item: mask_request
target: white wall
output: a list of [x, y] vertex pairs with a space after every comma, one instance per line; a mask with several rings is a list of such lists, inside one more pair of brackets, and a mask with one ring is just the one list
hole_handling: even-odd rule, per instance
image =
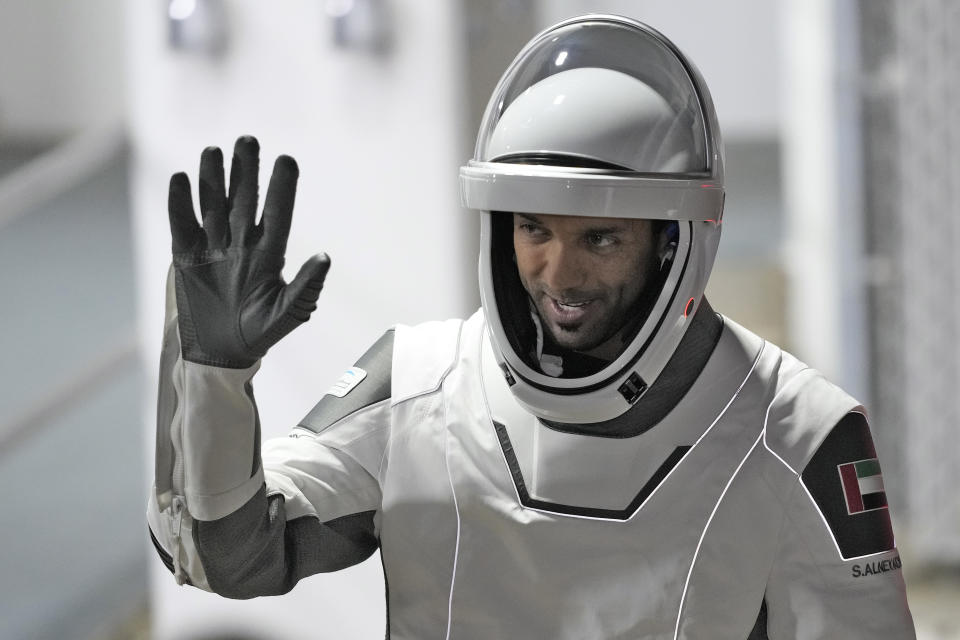
[[[459, 63], [453, 3], [392, 2], [396, 38], [393, 55], [383, 58], [334, 48], [323, 1], [292, 0], [284, 3], [226, 3], [230, 46], [222, 59], [209, 59], [167, 49], [164, 16], [153, 3], [129, 2], [130, 110], [135, 160], [135, 221], [139, 266], [142, 340], [148, 363], [157, 363], [162, 319], [162, 288], [170, 253], [165, 196], [169, 174], [185, 169], [195, 178], [201, 149], [218, 144], [228, 153], [236, 136], [249, 133], [260, 138], [264, 186], [274, 157], [284, 152], [297, 158], [302, 173], [285, 272], [289, 278], [309, 255], [322, 250], [332, 256], [332, 267], [315, 316], [269, 352], [255, 382], [265, 437], [285, 435], [334, 381], [389, 325], [464, 315], [474, 294], [476, 257], [459, 250], [464, 225], [476, 222], [458, 207], [457, 172], [462, 159], [457, 83]], [[154, 615], [156, 638], [188, 637], [223, 623], [269, 638], [379, 638], [385, 630], [381, 565], [376, 557], [356, 568], [303, 581], [289, 596], [237, 603], [175, 585], [165, 569], [153, 562]], [[152, 406], [145, 409], [150, 424]]]
[[809, 0], [789, 2], [783, 14], [784, 51], [783, 80], [784, 110], [784, 181], [788, 224], [785, 262], [790, 282], [789, 312], [791, 336], [801, 357], [869, 406], [869, 385], [866, 302], [863, 267], [864, 259], [861, 148], [859, 120], [860, 87], [856, 4], [850, 0]]
[[697, 66], [710, 88], [725, 139], [740, 137], [774, 136], [778, 135], [781, 119], [779, 93], [780, 52], [778, 18], [784, 0], [729, 0], [722, 2], [710, 0], [687, 0], [678, 3], [674, 0], [541, 0], [537, 3], [541, 29], [566, 17], [587, 13], [613, 13], [635, 18], [658, 30], [677, 45]]
[[122, 0], [89, 0], [82, 2], [63, 2], [56, 0], [4, 0], [0, 5], [0, 40], [7, 55], [0, 56], [0, 133], [14, 133], [18, 136], [46, 136], [75, 131], [89, 126], [113, 123], [121, 118], [124, 99], [123, 48]]

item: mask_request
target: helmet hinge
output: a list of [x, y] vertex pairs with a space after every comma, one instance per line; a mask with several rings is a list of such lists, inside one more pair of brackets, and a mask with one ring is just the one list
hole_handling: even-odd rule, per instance
[[647, 385], [636, 372], [632, 372], [625, 382], [620, 386], [618, 390], [628, 403], [632, 405], [642, 396], [647, 389]]

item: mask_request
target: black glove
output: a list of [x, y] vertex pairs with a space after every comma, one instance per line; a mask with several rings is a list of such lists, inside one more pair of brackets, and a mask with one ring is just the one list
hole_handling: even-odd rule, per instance
[[201, 155], [199, 193], [203, 228], [198, 224], [193, 207], [190, 183], [186, 173], [176, 173], [170, 179], [169, 208], [182, 358], [192, 362], [230, 368], [250, 367], [274, 344], [307, 319], [313, 311], [329, 267], [327, 254], [317, 254], [308, 260], [291, 283], [286, 285], [281, 274], [294, 205], [298, 168], [294, 159], [286, 155], [277, 157], [260, 221], [255, 224], [258, 196], [259, 146], [254, 137], [247, 136], [237, 139], [231, 169], [229, 194], [225, 193], [222, 151], [215, 147], [207, 147]]

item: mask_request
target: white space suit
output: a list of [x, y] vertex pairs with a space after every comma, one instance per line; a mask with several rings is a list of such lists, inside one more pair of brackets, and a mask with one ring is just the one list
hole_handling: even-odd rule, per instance
[[[225, 368], [183, 359], [175, 296], [170, 288], [161, 378], [157, 470], [147, 518], [159, 552], [180, 581], [236, 598], [287, 592], [303, 576], [350, 566], [380, 549], [387, 583], [390, 639], [717, 639], [914, 638], [877, 459], [862, 406], [811, 368], [711, 309], [702, 296], [719, 239], [723, 204], [721, 139], [707, 92], [696, 70], [664, 37], [631, 20], [594, 15], [562, 23], [535, 38], [508, 69], [487, 110], [474, 161], [461, 171], [465, 202], [483, 213], [482, 309], [468, 319], [392, 329], [359, 360], [287, 437], [260, 444], [258, 416], [250, 382], [258, 367]], [[658, 219], [670, 244], [618, 357], [571, 369], [572, 354], [553, 354], [516, 278], [500, 211]], [[544, 354], [556, 365], [548, 374]]]
[[[256, 408], [246, 386], [255, 370], [226, 370], [180, 362], [169, 373], [191, 388], [205, 389], [180, 407], [185, 468], [183, 495], [192, 512], [181, 520], [151, 504], [151, 528], [166, 553], [178, 550], [180, 570], [191, 583], [235, 598], [286, 592], [300, 577], [357, 563], [379, 546], [389, 586], [390, 637], [507, 638], [910, 638], [912, 627], [886, 509], [848, 515], [838, 465], [875, 457], [858, 403], [803, 364], [727, 319], [706, 366], [683, 400], [658, 425], [630, 438], [558, 431], [542, 424], [515, 402], [495, 362], [481, 311], [469, 320], [396, 328], [357, 363], [366, 376], [342, 397], [327, 395], [288, 437], [266, 442], [256, 471]], [[812, 467], [833, 469], [832, 486], [822, 487], [807, 473]], [[765, 629], [749, 636], [763, 607]]]

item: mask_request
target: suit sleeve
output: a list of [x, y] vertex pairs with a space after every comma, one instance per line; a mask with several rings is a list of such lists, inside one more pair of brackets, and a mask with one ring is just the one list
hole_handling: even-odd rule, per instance
[[325, 396], [319, 405], [343, 405], [348, 397], [353, 406], [336, 420], [323, 425], [308, 418], [287, 437], [267, 441], [261, 454], [259, 418], [251, 381], [260, 363], [246, 369], [229, 369], [187, 362], [181, 358], [174, 297], [168, 293], [158, 401], [155, 484], [150, 492], [147, 517], [151, 538], [160, 556], [177, 580], [236, 599], [288, 592], [300, 578], [319, 572], [336, 570], [362, 561], [376, 550], [380, 489], [377, 476], [385, 440], [389, 431], [389, 371], [392, 340], [381, 339], [370, 351], [389, 352], [376, 362], [387, 367], [350, 388], [345, 397]]
[[811, 640], [823, 638], [868, 639], [887, 638], [901, 640], [915, 638], [913, 623], [907, 603], [899, 553], [895, 545], [880, 466], [865, 415], [851, 411], [834, 426], [803, 469], [785, 504], [786, 516], [765, 596], [766, 629], [769, 640]]

